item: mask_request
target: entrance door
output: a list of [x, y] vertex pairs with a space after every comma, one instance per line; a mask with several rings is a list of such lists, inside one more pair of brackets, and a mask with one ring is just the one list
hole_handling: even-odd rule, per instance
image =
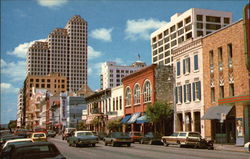
[[202, 133], [201, 132], [201, 125], [200, 120], [201, 122], [200, 117], [200, 112], [194, 112], [194, 128], [195, 130], [194, 131]]

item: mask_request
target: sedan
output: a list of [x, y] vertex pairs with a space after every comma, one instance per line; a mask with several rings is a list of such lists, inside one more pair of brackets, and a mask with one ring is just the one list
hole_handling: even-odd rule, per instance
[[129, 135], [128, 133], [118, 132], [113, 132], [109, 134], [106, 136], [108, 137], [104, 137], [104, 142], [106, 147], [109, 143], [110, 144], [114, 147], [114, 146], [127, 145], [129, 148], [131, 145], [131, 144], [133, 141]]
[[30, 142], [32, 143], [15, 144], [11, 144], [4, 148], [1, 155], [1, 158], [6, 159], [40, 159], [44, 158], [57, 159], [66, 159], [59, 151], [56, 146], [52, 143], [48, 142], [36, 142], [34, 143]]
[[97, 142], [98, 142], [98, 137], [97, 137], [90, 131], [75, 131], [73, 135], [74, 136], [69, 137], [67, 140], [67, 141], [69, 145], [70, 146], [74, 146], [76, 147], [82, 145], [90, 145], [94, 147], [95, 147]]
[[162, 135], [156, 133], [150, 132], [147, 133], [141, 138], [140, 143], [143, 144], [147, 143], [151, 145], [155, 144], [159, 144], [162, 145], [163, 143], [162, 144], [161, 139]]
[[7, 146], [11, 144], [20, 144], [33, 142], [32, 139], [28, 138], [23, 138], [25, 139], [17, 139], [9, 140], [4, 144], [3, 149]]

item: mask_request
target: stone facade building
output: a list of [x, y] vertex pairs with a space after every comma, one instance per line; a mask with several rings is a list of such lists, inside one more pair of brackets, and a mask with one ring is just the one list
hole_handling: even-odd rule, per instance
[[142, 69], [134, 73], [123, 78], [122, 83], [123, 81], [124, 97], [124, 117], [121, 122], [128, 125], [122, 129], [125, 131], [137, 131], [146, 132], [150, 131], [150, 126], [146, 122], [142, 122], [138, 123], [137, 120], [140, 116], [144, 116], [148, 104], [153, 104], [157, 101], [167, 102], [169, 103], [173, 103], [173, 75], [171, 66], [166, 66], [153, 64]]
[[214, 139], [218, 142], [231, 143], [235, 143], [238, 145], [242, 145], [249, 140], [250, 118], [250, 92], [249, 71], [246, 66], [245, 62], [244, 37], [243, 21], [241, 20], [236, 22], [204, 37], [203, 40], [203, 68], [204, 76], [203, 74], [204, 82], [204, 93], [205, 115], [201, 118], [205, 120], [205, 136]]

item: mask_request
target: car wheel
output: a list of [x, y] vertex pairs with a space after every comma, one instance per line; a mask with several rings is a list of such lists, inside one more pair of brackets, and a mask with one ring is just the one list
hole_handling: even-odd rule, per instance
[[112, 147], [115, 147], [116, 146], [115, 142], [112, 141], [111, 143]]
[[170, 145], [166, 142], [163, 142], [164, 146], [167, 147]]
[[92, 147], [95, 147], [96, 145], [97, 144], [92, 144]]
[[76, 143], [74, 143], [74, 147], [77, 147], [79, 145]]
[[108, 145], [106, 141], [104, 139], [104, 145], [107, 146]]
[[127, 147], [130, 147], [132, 145], [129, 143], [128, 142]]
[[68, 142], [68, 145], [71, 147], [72, 146], [70, 142]]

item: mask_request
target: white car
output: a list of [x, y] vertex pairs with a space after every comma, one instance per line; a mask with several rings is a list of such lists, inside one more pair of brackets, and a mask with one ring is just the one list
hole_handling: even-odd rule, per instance
[[248, 142], [244, 145], [244, 149], [250, 152], [250, 142]]
[[3, 147], [4, 149], [7, 145], [12, 144], [18, 144], [30, 142], [33, 142], [31, 138], [27, 138], [23, 139], [18, 139], [10, 140], [5, 143]]

